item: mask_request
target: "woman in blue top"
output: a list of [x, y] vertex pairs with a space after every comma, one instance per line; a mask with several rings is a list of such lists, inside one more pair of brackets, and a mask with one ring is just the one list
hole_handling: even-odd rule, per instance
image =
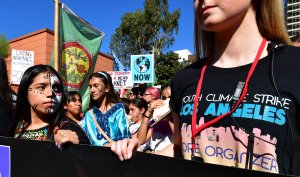
[[128, 124], [124, 107], [122, 103], [119, 103], [119, 99], [115, 92], [112, 84], [112, 80], [109, 74], [105, 72], [97, 72], [92, 74], [89, 78], [90, 98], [90, 102], [89, 106], [90, 110], [85, 114], [82, 124], [82, 128], [86, 133], [92, 145], [101, 146], [111, 146], [112, 141], [120, 140], [126, 138], [130, 138], [130, 133], [128, 128]]

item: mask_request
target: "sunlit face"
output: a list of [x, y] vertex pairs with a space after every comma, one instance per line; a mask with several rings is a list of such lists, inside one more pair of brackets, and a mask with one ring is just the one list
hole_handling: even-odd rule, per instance
[[73, 100], [69, 100], [71, 101], [66, 103], [68, 104], [64, 105], [64, 109], [66, 109], [68, 113], [72, 115], [74, 117], [80, 117], [81, 112], [82, 108], [82, 101], [79, 95], [74, 95], [74, 99]]
[[254, 11], [251, 7], [251, 0], [194, 0], [195, 15], [198, 23], [202, 28], [203, 29], [207, 31], [215, 31], [213, 32], [221, 31], [230, 27], [239, 25], [244, 18], [248, 11], [249, 12], [254, 12]]
[[143, 96], [143, 97], [147, 103], [149, 103], [154, 100], [154, 96], [148, 91], [146, 91]]
[[163, 89], [162, 94], [162, 99], [164, 100], [170, 97], [171, 95], [171, 91], [170, 87], [166, 87], [168, 88]]
[[144, 109], [140, 109], [132, 104], [130, 104], [129, 107], [130, 110], [129, 115], [131, 116], [131, 120], [132, 122], [136, 122], [140, 120], [141, 119], [142, 119], [144, 111], [145, 111]]
[[62, 98], [62, 86], [57, 76], [50, 72], [45, 72], [38, 74], [33, 80], [33, 81], [30, 85], [28, 91], [28, 101], [31, 107], [31, 110], [37, 113], [46, 114], [51, 114], [56, 112], [61, 104]]
[[90, 94], [93, 100], [98, 100], [105, 95], [108, 91], [108, 86], [105, 85], [101, 78], [96, 77], [92, 77], [89, 81]]

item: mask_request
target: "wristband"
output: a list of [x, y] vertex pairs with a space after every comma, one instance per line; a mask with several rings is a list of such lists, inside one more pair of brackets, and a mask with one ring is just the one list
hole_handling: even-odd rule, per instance
[[147, 118], [150, 119], [150, 117], [145, 115], [143, 116]]

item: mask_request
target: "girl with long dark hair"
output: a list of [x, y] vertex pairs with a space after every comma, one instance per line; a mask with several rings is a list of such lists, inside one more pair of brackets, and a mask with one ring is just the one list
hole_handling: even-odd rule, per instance
[[70, 130], [76, 132], [77, 135], [79, 140], [79, 144], [90, 144], [90, 142], [84, 131], [82, 129], [80, 125], [83, 117], [81, 116], [82, 114], [82, 99], [80, 94], [76, 91], [67, 91], [69, 92], [65, 93], [65, 99], [66, 97], [64, 104], [65, 116], [63, 117], [61, 122], [60, 125], [61, 128]]
[[[143, 122], [143, 118], [148, 108], [148, 105], [146, 101], [142, 98], [135, 98], [131, 100], [130, 101], [129, 108], [130, 122], [129, 129], [132, 136], [136, 138], [138, 130], [142, 123], [146, 123], [147, 124], [149, 122]], [[149, 135], [148, 139], [149, 139], [151, 135]]]
[[110, 146], [113, 141], [119, 140], [131, 137], [128, 127], [128, 124], [124, 107], [122, 103], [119, 103], [119, 99], [114, 89], [112, 82], [111, 76], [107, 72], [101, 71], [92, 74], [89, 78], [90, 98], [90, 102], [89, 106], [90, 110], [86, 113], [84, 118], [82, 122], [82, 127], [85, 132], [90, 140], [92, 145], [101, 146]]
[[15, 93], [11, 88], [9, 84], [6, 65], [4, 58], [0, 57], [0, 71], [1, 69], [0, 76], [0, 116], [1, 114], [0, 123], [0, 136], [7, 136], [9, 135], [9, 131], [13, 114], [14, 106], [14, 99]]
[[33, 140], [55, 140], [59, 148], [64, 143], [68, 142], [77, 143], [79, 142], [76, 133], [69, 130], [64, 129], [60, 127], [61, 120], [64, 114], [62, 102], [64, 102], [63, 85], [59, 75], [51, 66], [45, 65], [36, 65], [28, 68], [24, 73], [20, 82], [17, 98], [15, 113], [13, 119], [10, 135], [15, 138]]

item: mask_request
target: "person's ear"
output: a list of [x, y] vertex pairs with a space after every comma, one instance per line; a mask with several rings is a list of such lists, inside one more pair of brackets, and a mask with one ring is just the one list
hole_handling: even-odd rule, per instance
[[66, 103], [63, 107], [66, 111], [67, 109], [67, 105]]
[[155, 100], [156, 96], [155, 96], [151, 94], [152, 99]]
[[141, 110], [140, 110], [143, 115], [145, 112], [145, 108], [141, 108]]
[[105, 88], [105, 92], [108, 93], [109, 91], [110, 86], [108, 85], [106, 85]]

